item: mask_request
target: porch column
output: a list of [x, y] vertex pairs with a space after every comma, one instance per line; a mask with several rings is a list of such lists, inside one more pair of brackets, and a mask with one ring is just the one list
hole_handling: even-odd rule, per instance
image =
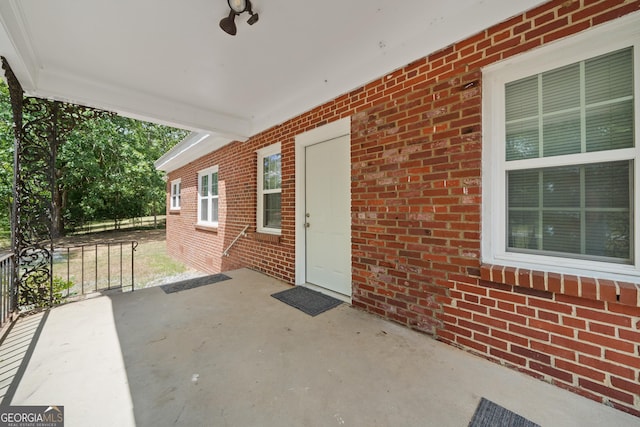
[[[12, 249], [15, 257], [14, 268], [14, 288], [12, 298], [12, 309], [17, 309], [20, 296], [25, 304], [41, 302], [48, 297], [49, 305], [53, 303], [53, 274], [52, 207], [55, 159], [50, 144], [51, 135], [42, 130], [50, 128], [50, 123], [42, 123], [47, 120], [46, 103], [34, 98], [25, 98], [22, 87], [4, 56], [2, 62], [9, 89], [14, 122], [14, 172], [12, 217], [11, 224]], [[24, 286], [29, 280], [29, 288]]]

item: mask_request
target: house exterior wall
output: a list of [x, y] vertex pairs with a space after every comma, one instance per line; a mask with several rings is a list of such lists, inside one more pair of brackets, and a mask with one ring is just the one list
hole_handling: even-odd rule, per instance
[[[406, 325], [448, 343], [640, 417], [640, 288], [635, 284], [481, 264], [482, 114], [482, 67], [639, 10], [640, 1], [552, 1], [444, 49], [249, 139], [245, 143], [235, 142], [169, 174], [169, 181], [182, 178], [182, 206], [179, 213], [167, 212], [167, 247], [170, 254], [196, 268], [212, 273], [242, 267], [252, 268], [292, 284], [295, 279], [295, 136], [341, 118], [351, 117], [353, 306]], [[278, 236], [256, 234], [256, 150], [277, 142], [282, 144], [282, 235]], [[220, 197], [220, 225], [215, 231], [196, 228], [197, 171], [219, 165]], [[240, 239], [225, 258], [221, 253], [246, 225], [250, 226], [248, 235]]]

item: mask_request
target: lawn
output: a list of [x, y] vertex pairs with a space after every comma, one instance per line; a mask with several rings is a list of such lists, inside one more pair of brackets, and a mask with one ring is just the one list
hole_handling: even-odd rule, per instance
[[129, 230], [102, 232], [67, 237], [56, 242], [54, 261], [54, 276], [74, 283], [69, 293], [76, 294], [121, 287], [125, 290], [131, 289], [132, 279], [132, 248], [135, 248], [133, 255], [133, 282], [137, 290], [158, 282], [159, 279], [184, 273], [188, 270], [183, 264], [172, 259], [166, 253], [165, 229], [152, 229], [150, 230]]

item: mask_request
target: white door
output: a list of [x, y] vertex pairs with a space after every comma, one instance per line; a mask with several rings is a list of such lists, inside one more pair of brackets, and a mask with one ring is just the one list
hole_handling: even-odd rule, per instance
[[343, 295], [351, 296], [351, 243], [350, 198], [350, 136], [345, 136], [306, 147], [305, 159], [306, 165], [306, 281], [310, 283]]

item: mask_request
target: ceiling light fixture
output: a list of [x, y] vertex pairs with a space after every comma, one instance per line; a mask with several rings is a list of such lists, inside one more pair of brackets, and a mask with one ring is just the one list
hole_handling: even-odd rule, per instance
[[230, 10], [229, 15], [220, 21], [220, 28], [228, 34], [234, 36], [237, 32], [237, 28], [235, 24], [235, 17], [245, 12], [249, 12], [250, 18], [246, 21], [250, 25], [255, 24], [259, 18], [258, 14], [253, 12], [250, 0], [227, 0]]

